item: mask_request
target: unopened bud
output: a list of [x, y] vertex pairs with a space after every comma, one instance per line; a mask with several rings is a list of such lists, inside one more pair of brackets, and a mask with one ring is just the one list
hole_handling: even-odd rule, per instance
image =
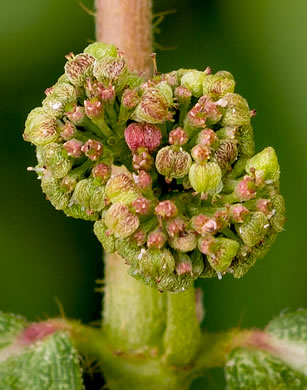
[[155, 88], [149, 88], [145, 90], [140, 102], [137, 106], [132, 116], [133, 119], [139, 122], [146, 122], [155, 124], [162, 123], [167, 120], [170, 119], [170, 115], [168, 109], [169, 104], [167, 99], [164, 95], [159, 89]]
[[44, 109], [51, 114], [57, 117], [61, 117], [66, 111], [70, 111], [75, 105], [77, 101], [77, 94], [75, 88], [71, 84], [65, 83], [58, 83], [52, 87], [51, 91], [43, 101], [42, 104]]
[[237, 185], [234, 191], [235, 196], [241, 201], [246, 201], [252, 199], [256, 196], [256, 187], [253, 179], [249, 176], [244, 176], [244, 177]]
[[188, 135], [182, 128], [178, 127], [174, 129], [169, 133], [169, 143], [173, 145], [180, 146], [181, 146], [187, 143], [189, 139], [189, 137]]
[[272, 203], [270, 199], [266, 199], [260, 198], [256, 200], [256, 210], [259, 211], [260, 211], [266, 215], [270, 215], [272, 211]]
[[212, 129], [204, 129], [199, 132], [197, 139], [197, 143], [201, 145], [211, 146], [217, 141], [217, 137], [215, 133]]
[[89, 45], [84, 49], [84, 53], [86, 53], [94, 57], [99, 60], [104, 58], [107, 57], [116, 57], [117, 55], [117, 50], [115, 46], [111, 44], [107, 44], [102, 42], [96, 42]]
[[166, 222], [166, 228], [169, 236], [172, 237], [173, 237], [184, 231], [185, 228], [187, 224], [187, 221], [182, 217], [177, 216], [177, 217], [171, 219]]
[[70, 196], [69, 193], [65, 192], [61, 186], [59, 180], [53, 177], [49, 171], [47, 171], [42, 177], [41, 184], [42, 190], [46, 195], [47, 198], [51, 203], [57, 210], [63, 210], [68, 204], [70, 200]]
[[160, 129], [156, 126], [152, 124], [131, 123], [125, 130], [125, 134], [124, 132], [126, 142], [130, 150], [134, 152], [140, 147], [146, 147], [151, 154], [161, 143], [162, 135]]
[[110, 166], [103, 163], [100, 163], [96, 165], [95, 166], [92, 170], [92, 174], [95, 179], [99, 179], [102, 183], [106, 183], [109, 178], [110, 178], [111, 172], [111, 168]]
[[97, 161], [99, 159], [103, 152], [103, 146], [100, 142], [95, 140], [89, 139], [82, 147], [81, 149], [88, 158], [93, 161]]
[[250, 220], [236, 227], [237, 232], [243, 241], [247, 246], [252, 247], [259, 243], [264, 237], [267, 233], [270, 226], [269, 221], [266, 215], [261, 212], [256, 212], [251, 215]]
[[167, 73], [163, 75], [162, 76], [162, 80], [165, 80], [170, 87], [173, 88], [177, 87], [178, 83], [178, 78], [176, 70], [171, 72]]
[[215, 74], [205, 77], [203, 83], [203, 95], [210, 95], [216, 100], [224, 96], [225, 94], [234, 92], [235, 84], [233, 77], [230, 72], [224, 71], [220, 71]]
[[105, 215], [105, 223], [108, 228], [113, 235], [117, 238], [124, 238], [129, 236], [137, 230], [139, 226], [139, 221], [138, 217], [131, 213], [126, 205], [122, 203], [114, 203], [108, 210]]
[[180, 234], [173, 237], [169, 238], [168, 242], [172, 248], [181, 252], [186, 253], [184, 252], [189, 252], [195, 249], [197, 245], [197, 239], [194, 231], [184, 231], [180, 233]]
[[178, 253], [178, 254], [175, 259], [176, 263], [176, 267], [175, 268], [176, 272], [179, 276], [186, 275], [192, 275], [192, 262], [190, 257], [186, 254], [182, 253]]
[[213, 253], [216, 241], [216, 238], [211, 235], [207, 235], [198, 239], [198, 248], [200, 251], [202, 253], [206, 255]]
[[86, 117], [85, 111], [84, 107], [80, 106], [74, 106], [74, 107], [70, 112], [66, 113], [66, 114], [68, 118], [73, 124], [77, 126], [81, 126], [85, 123]]
[[172, 218], [176, 216], [178, 212], [176, 205], [171, 201], [170, 200], [166, 200], [159, 203], [155, 208], [155, 214], [158, 216], [162, 218]]
[[140, 228], [133, 234], [133, 239], [137, 245], [138, 247], [142, 246], [146, 243], [147, 239], [147, 235], [145, 231]]
[[138, 171], [142, 170], [147, 171], [151, 170], [154, 161], [152, 157], [147, 148], [143, 147], [139, 147], [135, 153], [134, 152], [132, 162], [133, 168], [137, 171]]
[[175, 90], [175, 96], [180, 105], [188, 106], [190, 103], [191, 98], [192, 96], [192, 92], [187, 88], [183, 86], [178, 86]]
[[63, 148], [67, 151], [68, 156], [70, 156], [74, 158], [79, 158], [81, 157], [83, 153], [82, 149], [83, 143], [80, 141], [75, 139], [71, 139], [63, 144]]
[[153, 277], [159, 280], [162, 276], [170, 275], [174, 271], [175, 267], [175, 261], [172, 255], [167, 249], [163, 248], [159, 249], [154, 248], [150, 248], [145, 251], [139, 259], [139, 266], [141, 271], [144, 275]]
[[144, 197], [140, 197], [138, 198], [132, 202], [132, 206], [137, 214], [144, 215], [148, 215], [150, 212], [152, 208], [152, 202]]
[[190, 154], [184, 151], [177, 150], [171, 146], [167, 146], [161, 149], [160, 149], [157, 155], [155, 164], [158, 172], [167, 178], [177, 178], [175, 179], [181, 178], [188, 174], [192, 161]]
[[28, 116], [25, 124], [25, 128], [23, 136], [24, 140], [31, 142], [36, 146], [43, 145], [53, 142], [58, 138], [57, 129], [57, 122], [54, 116], [46, 113], [42, 108], [39, 107], [34, 109], [30, 112]]
[[43, 158], [46, 165], [55, 178], [63, 178], [69, 172], [72, 167], [72, 160], [66, 156], [65, 157], [64, 149], [61, 144], [54, 143], [50, 143], [43, 147]]
[[215, 271], [220, 273], [224, 272], [228, 269], [237, 253], [240, 245], [237, 241], [225, 238], [216, 238], [214, 252], [207, 255], [208, 260], [211, 266]]
[[136, 107], [140, 100], [140, 98], [137, 93], [136, 90], [132, 89], [125, 89], [125, 90], [122, 96], [121, 104], [128, 110], [130, 110]]
[[241, 96], [237, 94], [233, 93], [228, 93], [215, 103], [220, 106], [224, 112], [221, 123], [222, 126], [234, 126], [236, 127], [248, 125], [250, 122], [250, 117], [248, 104], [246, 100]]
[[254, 168], [255, 170], [256, 178], [261, 177], [265, 182], [270, 181], [274, 182], [278, 181], [280, 173], [280, 169], [275, 151], [272, 147], [267, 147], [262, 151], [258, 153], [247, 161], [245, 168], [247, 173], [251, 174], [251, 169]]
[[249, 211], [247, 208], [240, 204], [234, 204], [236, 205], [232, 205], [229, 210], [231, 221], [234, 223], [242, 223], [247, 219], [245, 218], [249, 215]]
[[191, 155], [194, 160], [197, 164], [202, 164], [206, 163], [210, 156], [210, 154], [211, 152], [209, 147], [205, 145], [198, 144], [194, 146], [191, 151]]
[[225, 140], [221, 142], [219, 146], [216, 150], [213, 156], [213, 161], [217, 162], [221, 169], [223, 170], [227, 170], [231, 169], [230, 166], [237, 158], [238, 153], [237, 142], [234, 140]]
[[113, 235], [108, 235], [107, 232], [108, 229], [103, 219], [100, 220], [95, 222], [94, 227], [94, 232], [96, 236], [101, 243], [104, 249], [107, 253], [113, 253], [115, 250], [115, 239]]
[[285, 215], [285, 203], [284, 199], [282, 195], [277, 195], [273, 197], [272, 201], [273, 215], [270, 220], [270, 223], [275, 232], [281, 232], [285, 223], [286, 220]]
[[189, 171], [189, 179], [192, 186], [195, 191], [201, 193], [212, 192], [217, 191], [219, 185], [221, 181], [222, 175], [221, 169], [220, 169], [219, 165], [213, 162], [209, 162], [201, 166], [195, 163], [191, 167]]
[[86, 115], [91, 119], [95, 118], [99, 118], [102, 116], [103, 116], [104, 111], [102, 103], [97, 99], [99, 98], [92, 98], [89, 100], [85, 100], [84, 103], [84, 107]]
[[86, 53], [82, 53], [75, 56], [71, 59], [65, 64], [65, 74], [71, 83], [77, 87], [80, 87], [85, 82], [86, 78], [91, 76], [93, 69], [93, 65], [95, 61], [94, 57]]
[[65, 140], [69, 140], [72, 139], [75, 135], [77, 131], [76, 126], [72, 123], [68, 121], [61, 127], [61, 134], [60, 132], [61, 137]]
[[151, 190], [152, 188], [152, 179], [150, 175], [150, 174], [143, 170], [141, 170], [138, 175], [134, 175], [134, 180], [136, 184], [136, 185], [140, 190], [143, 193], [145, 193]]
[[126, 62], [123, 57], [105, 57], [95, 62], [93, 72], [98, 81], [100, 81], [106, 85], [111, 84], [115, 86], [119, 89], [121, 89], [125, 86], [124, 81], [128, 71]]
[[105, 206], [105, 188], [92, 180], [94, 179], [83, 179], [77, 183], [73, 196], [73, 201], [83, 207], [84, 207], [87, 212], [96, 211], [101, 211]]
[[113, 203], [120, 202], [126, 204], [130, 204], [140, 196], [140, 194], [136, 187], [134, 183], [127, 175], [122, 173], [112, 177], [108, 181], [106, 187], [106, 195], [109, 200]]
[[202, 87], [204, 79], [206, 78], [206, 74], [203, 72], [195, 70], [192, 70], [187, 72], [182, 76], [181, 81], [181, 85], [185, 87], [190, 91], [191, 91], [192, 95], [196, 97], [199, 97], [203, 95], [203, 87]]
[[152, 248], [161, 249], [165, 244], [167, 240], [167, 237], [165, 233], [159, 228], [149, 233], [147, 241], [147, 244], [148, 248]]

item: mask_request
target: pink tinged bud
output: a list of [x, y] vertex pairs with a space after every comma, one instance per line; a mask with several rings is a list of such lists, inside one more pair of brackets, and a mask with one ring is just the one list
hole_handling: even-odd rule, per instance
[[167, 237], [165, 233], [164, 233], [159, 229], [157, 229], [149, 234], [148, 236], [147, 243], [148, 248], [152, 248], [161, 249], [165, 244], [167, 240]]
[[180, 127], [173, 129], [169, 134], [169, 143], [173, 145], [181, 146], [187, 143], [189, 139], [189, 138], [188, 134], [181, 128]]
[[268, 214], [270, 214], [272, 210], [271, 200], [267, 199], [259, 198], [256, 202], [256, 208], [257, 210], [262, 212], [267, 215]]
[[194, 159], [196, 163], [200, 164], [204, 163], [209, 159], [210, 155], [210, 149], [208, 146], [199, 144], [197, 145], [196, 145], [192, 148], [191, 153], [192, 158]]
[[180, 276], [189, 274], [192, 275], [192, 262], [189, 256], [185, 254], [180, 254], [176, 260], [176, 265], [175, 269], [177, 274]]
[[201, 107], [201, 111], [205, 113], [207, 118], [207, 122], [211, 124], [216, 123], [222, 118], [222, 114], [219, 107], [210, 97], [206, 96], [202, 96], [199, 100], [198, 103]]
[[74, 124], [70, 122], [66, 122], [62, 128], [62, 130], [60, 134], [62, 138], [66, 139], [64, 140], [68, 140], [72, 138], [73, 138], [76, 133], [77, 130]]
[[207, 66], [205, 70], [204, 71], [205, 74], [208, 75], [212, 74], [212, 70], [210, 66]]
[[247, 215], [249, 215], [249, 211], [247, 208], [240, 204], [237, 204], [230, 207], [230, 215], [232, 222], [237, 223], [243, 223], [246, 219]]
[[191, 222], [191, 226], [198, 234], [202, 234], [203, 230], [202, 229], [204, 225], [208, 220], [209, 218], [205, 215], [202, 214], [192, 217]]
[[234, 191], [235, 195], [236, 196], [237, 196], [240, 201], [246, 201], [252, 199], [256, 196], [256, 187], [253, 179], [249, 176], [244, 176], [244, 177], [237, 185]]
[[97, 161], [99, 159], [103, 152], [103, 146], [100, 142], [95, 140], [89, 139], [82, 147], [81, 149], [89, 159], [93, 161]]
[[256, 116], [257, 113], [255, 109], [251, 109], [253, 110], [250, 110], [250, 116], [251, 118]]
[[144, 215], [148, 215], [151, 210], [151, 201], [143, 197], [139, 197], [139, 198], [135, 200], [132, 202], [132, 206], [137, 214]]
[[140, 100], [140, 98], [135, 90], [127, 89], [126, 89], [123, 94], [121, 104], [122, 104], [124, 108], [129, 109], [127, 110], [132, 109], [136, 107]]
[[210, 235], [206, 235], [208, 236], [202, 237], [198, 240], [198, 247], [201, 253], [207, 255], [213, 252], [215, 244], [215, 240], [216, 241], [214, 237]]
[[72, 57], [67, 58], [69, 61], [65, 65], [65, 73], [70, 82], [76, 86], [80, 86], [84, 83], [86, 78], [92, 74], [93, 65], [95, 61], [95, 58], [88, 54], [82, 53]]
[[106, 185], [106, 194], [112, 203], [122, 202], [120, 203], [130, 204], [141, 196], [133, 181], [126, 174], [122, 173], [111, 177], [108, 181]]
[[86, 115], [90, 118], [95, 118], [100, 117], [103, 113], [103, 106], [101, 102], [95, 98], [92, 98], [92, 99], [84, 101], [84, 106]]
[[75, 106], [70, 112], [66, 113], [66, 114], [68, 118], [74, 125], [78, 126], [82, 125], [86, 117], [85, 111], [84, 107], [79, 106]]
[[180, 217], [174, 217], [176, 218], [167, 221], [166, 226], [167, 231], [169, 236], [172, 237], [176, 236], [177, 235], [181, 232], [183, 232], [186, 226], [186, 224], [185, 220]]
[[180, 104], [189, 104], [190, 100], [192, 96], [192, 92], [187, 88], [183, 86], [178, 86], [175, 90], [174, 94]]
[[122, 203], [114, 203], [108, 210], [105, 215], [105, 223], [107, 227], [110, 231], [116, 238], [124, 238], [129, 236], [137, 230], [139, 226], [139, 219], [133, 214], [129, 210], [128, 206]]
[[140, 190], [145, 192], [151, 189], [152, 187], [152, 179], [150, 175], [146, 171], [142, 170], [140, 172], [139, 170], [139, 175], [134, 175], [134, 180], [137, 186]]
[[176, 205], [171, 201], [170, 200], [166, 200], [159, 203], [155, 208], [155, 214], [160, 217], [165, 218], [171, 218], [176, 216], [178, 212]]
[[133, 238], [138, 246], [143, 246], [146, 242], [147, 238], [146, 233], [142, 230], [138, 230], [133, 234]]
[[126, 129], [124, 134], [126, 142], [130, 150], [134, 152], [140, 147], [144, 147], [148, 149], [149, 153], [153, 152], [160, 144], [162, 137], [161, 130], [156, 126], [151, 124], [143, 123], [145, 124], [135, 123], [131, 123]]
[[63, 322], [59, 320], [48, 320], [43, 322], [38, 323], [34, 323], [30, 325], [20, 334], [19, 338], [19, 342], [24, 345], [32, 344], [39, 340], [43, 339], [49, 335], [61, 329], [65, 329], [65, 326]]
[[103, 89], [98, 96], [104, 104], [113, 104], [115, 99], [115, 87], [111, 85], [109, 85], [109, 86]]
[[188, 119], [189, 123], [192, 127], [201, 128], [206, 126], [206, 114], [201, 111], [201, 107], [197, 104], [188, 112]]
[[212, 145], [217, 141], [217, 137], [214, 131], [210, 129], [204, 129], [199, 132], [197, 139], [197, 143], [201, 145], [211, 146]]
[[179, 251], [180, 252], [184, 253], [189, 252], [195, 249], [197, 245], [197, 239], [195, 233], [196, 232], [188, 231], [184, 231], [179, 234], [179, 235], [169, 239], [169, 243], [172, 248]]
[[99, 163], [92, 169], [92, 173], [94, 178], [99, 179], [104, 183], [108, 180], [111, 174], [111, 167], [103, 163]]
[[213, 218], [209, 218], [207, 222], [205, 222], [202, 228], [202, 233], [206, 233], [213, 234], [217, 231], [218, 227], [218, 225], [215, 219]]
[[82, 147], [83, 147], [83, 143], [81, 141], [74, 139], [68, 141], [63, 144], [64, 149], [66, 150], [68, 155], [75, 158], [79, 158], [82, 156], [83, 152]]
[[147, 149], [143, 147], [141, 147], [137, 149], [137, 150], [133, 155], [133, 168], [137, 171], [141, 170], [148, 171], [151, 169], [154, 161], [152, 157], [149, 153]]

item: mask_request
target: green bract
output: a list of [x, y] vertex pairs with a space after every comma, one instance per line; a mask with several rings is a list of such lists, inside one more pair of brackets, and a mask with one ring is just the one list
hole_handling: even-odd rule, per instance
[[274, 148], [268, 147], [256, 155], [251, 120], [255, 112], [250, 112], [247, 101], [235, 91], [234, 77], [227, 71], [212, 73], [208, 66], [205, 71], [181, 69], [146, 80], [129, 70], [124, 56], [115, 46], [102, 43], [92, 43], [79, 55], [68, 54], [65, 72], [54, 86], [48, 88], [42, 106], [31, 111], [26, 121], [24, 139], [37, 147], [37, 165], [28, 169], [37, 172], [45, 195], [56, 209], [63, 210], [66, 215], [95, 222], [94, 231], [106, 251], [119, 253], [130, 267], [128, 274], [159, 290], [185, 291], [197, 277], [221, 277], [228, 272], [237, 278], [242, 277], [270, 248], [279, 232], [283, 230], [285, 209], [283, 197], [279, 193], [279, 166]]

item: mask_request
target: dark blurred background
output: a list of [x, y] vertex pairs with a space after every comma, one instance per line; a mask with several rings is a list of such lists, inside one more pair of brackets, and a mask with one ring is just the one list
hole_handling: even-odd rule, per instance
[[[281, 169], [281, 190], [286, 199], [288, 222], [270, 252], [240, 281], [227, 276], [221, 280], [202, 281], [197, 284], [203, 288], [206, 316], [203, 326], [210, 330], [220, 330], [238, 325], [262, 327], [283, 309], [295, 309], [306, 305], [307, 237], [306, 189], [307, 117], [307, 52], [306, 48], [307, 28], [307, 0], [217, 0], [213, 1], [197, 0], [155, 0], [154, 12], [176, 9], [176, 13], [166, 17], [160, 26], [162, 32], [155, 38], [160, 45], [177, 48], [170, 50], [156, 50], [159, 71], [164, 72], [183, 67], [203, 69], [209, 64], [214, 72], [224, 69], [231, 71], [237, 82], [237, 91], [248, 100], [250, 107], [257, 109], [257, 115], [253, 120], [257, 151], [270, 144], [277, 150]], [[99, 318], [101, 307], [101, 295], [94, 292], [95, 280], [102, 277], [101, 248], [92, 231], [91, 223], [72, 219], [57, 211], [45, 200], [35, 174], [26, 172], [26, 167], [35, 164], [34, 148], [22, 140], [23, 127], [28, 112], [40, 103], [44, 96], [44, 90], [53, 84], [62, 73], [65, 60], [64, 55], [71, 51], [78, 53], [95, 38], [93, 17], [87, 14], [75, 0], [15, 0], [2, 3], [0, 15], [0, 80], [1, 84], [0, 125], [1, 192], [0, 235], [0, 310], [19, 313], [33, 320], [59, 315], [59, 306], [63, 306], [66, 315], [91, 322]], [[220, 389], [225, 387], [220, 371], [196, 382], [193, 388]], [[84, 0], [84, 5], [92, 9], [92, 0]]]

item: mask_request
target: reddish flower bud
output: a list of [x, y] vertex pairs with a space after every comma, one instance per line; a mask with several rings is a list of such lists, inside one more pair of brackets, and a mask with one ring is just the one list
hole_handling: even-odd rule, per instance
[[209, 147], [205, 145], [197, 144], [192, 148], [191, 153], [192, 158], [194, 159], [196, 163], [200, 164], [204, 163], [209, 159], [210, 155], [210, 149]]
[[68, 140], [73, 138], [75, 135], [77, 131], [77, 130], [74, 124], [70, 122], [66, 122], [61, 129], [61, 133], [60, 134], [63, 139], [64, 137], [64, 140]]
[[137, 149], [137, 150], [133, 155], [133, 168], [137, 171], [141, 170], [148, 171], [150, 170], [152, 166], [154, 161], [152, 157], [149, 153], [147, 149], [148, 148], [141, 147]]
[[188, 134], [187, 134], [182, 128], [178, 127], [174, 129], [169, 133], [169, 143], [173, 145], [181, 146], [187, 143], [189, 138]]
[[82, 147], [81, 149], [89, 159], [93, 161], [97, 161], [102, 154], [103, 152], [103, 146], [100, 142], [95, 140], [89, 139]]
[[161, 249], [165, 244], [167, 240], [167, 237], [165, 233], [163, 233], [161, 229], [156, 229], [148, 235], [147, 244], [148, 248], [152, 248]]
[[137, 214], [146, 215], [148, 215], [151, 209], [151, 201], [143, 197], [140, 197], [138, 198], [132, 202], [132, 206]]
[[85, 111], [84, 107], [79, 106], [75, 106], [70, 112], [66, 113], [66, 114], [68, 118], [73, 124], [77, 126], [81, 126], [83, 124], [86, 117]]
[[249, 215], [249, 210], [241, 204], [231, 205], [229, 212], [230, 210], [230, 215], [232, 222], [237, 223], [242, 223], [246, 220], [246, 216]]
[[142, 246], [146, 243], [147, 237], [145, 231], [144, 231], [140, 229], [133, 234], [133, 238], [138, 246]]
[[96, 165], [92, 170], [93, 177], [99, 179], [104, 183], [108, 180], [111, 174], [111, 167], [103, 163], [100, 163]]
[[78, 158], [82, 156], [83, 150], [82, 151], [83, 144], [81, 141], [74, 139], [68, 141], [63, 144], [64, 149], [66, 150], [68, 155], [75, 158]]
[[197, 143], [203, 145], [211, 146], [212, 145], [217, 141], [217, 137], [215, 133], [212, 129], [204, 129], [199, 132], [197, 139]]
[[159, 203], [155, 208], [155, 212], [157, 216], [164, 218], [171, 218], [176, 216], [178, 212], [176, 205], [171, 201], [170, 200], [166, 200]]
[[246, 201], [252, 199], [256, 196], [256, 187], [254, 181], [251, 177], [246, 175], [237, 185], [234, 192], [236, 197], [241, 201]]
[[214, 217], [217, 224], [217, 230], [221, 230], [225, 228], [228, 225], [229, 221], [229, 214], [228, 212], [223, 210], [220, 210], [215, 213]]
[[189, 89], [183, 86], [178, 86], [175, 90], [174, 94], [180, 104], [184, 104], [187, 105], [189, 104], [191, 99], [192, 93]]
[[176, 258], [176, 265], [175, 269], [178, 275], [180, 276], [189, 274], [192, 275], [192, 262], [189, 256], [185, 254], [181, 254], [180, 252]]
[[103, 106], [101, 102], [102, 101], [97, 100], [97, 98], [92, 98], [92, 99], [84, 101], [84, 106], [86, 115], [90, 118], [96, 118], [100, 117], [103, 113]]
[[270, 214], [272, 210], [272, 203], [270, 199], [266, 199], [260, 198], [256, 200], [256, 208], [257, 210], [262, 212], [267, 215], [268, 214]]
[[122, 96], [121, 104], [122, 104], [124, 108], [129, 109], [127, 110], [132, 109], [136, 107], [140, 100], [140, 98], [137, 93], [136, 90], [129, 89], [125, 89], [125, 90]]
[[136, 123], [132, 123], [126, 128], [124, 133], [126, 142], [130, 150], [134, 152], [140, 147], [144, 147], [148, 149], [149, 153], [153, 152], [160, 144], [162, 137], [161, 130], [156, 126], [151, 124], [143, 123], [145, 124]]
[[136, 184], [139, 189], [143, 192], [145, 192], [152, 189], [152, 179], [150, 175], [146, 171], [142, 170], [140, 172], [139, 170], [139, 175], [134, 175], [133, 177]]
[[198, 247], [201, 253], [207, 255], [213, 252], [215, 244], [216, 239], [212, 236], [211, 235], [207, 235], [203, 237], [201, 237], [198, 241]]
[[186, 221], [181, 217], [176, 217], [172, 219], [167, 221], [166, 226], [167, 231], [170, 237], [173, 237], [177, 235], [185, 229], [186, 225]]

